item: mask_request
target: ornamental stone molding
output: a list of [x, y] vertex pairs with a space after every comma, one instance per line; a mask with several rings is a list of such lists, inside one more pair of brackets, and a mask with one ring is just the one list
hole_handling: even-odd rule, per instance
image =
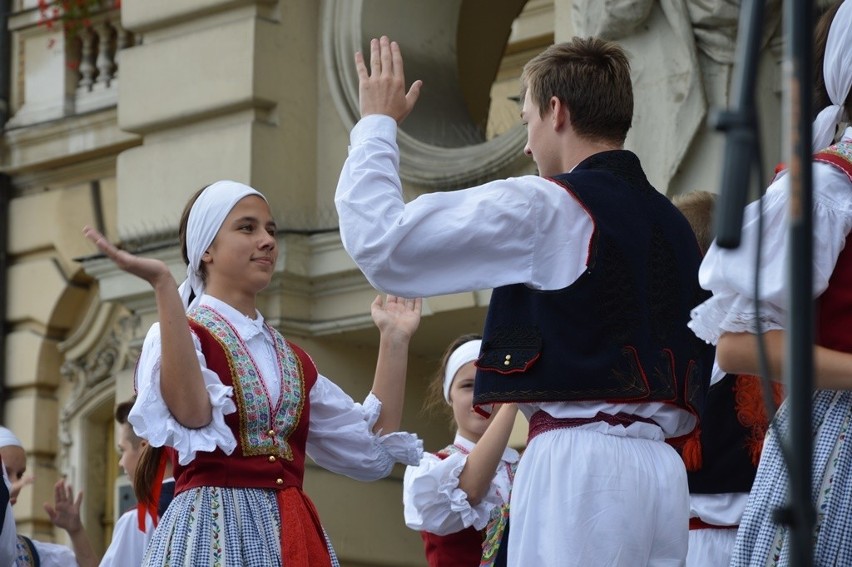
[[[522, 153], [527, 133], [520, 124], [486, 141], [484, 122], [487, 118], [488, 91], [475, 86], [489, 88], [496, 75], [515, 19], [527, 3], [523, 0], [508, 0], [500, 3], [457, 0], [437, 2], [419, 0], [404, 2], [389, 0], [328, 0], [322, 4], [321, 30], [327, 78], [334, 102], [345, 126], [350, 129], [359, 119], [358, 80], [353, 61], [355, 51], [369, 54], [369, 39], [384, 34], [401, 42], [407, 80], [423, 79], [424, 88], [414, 111], [401, 125], [398, 137], [401, 154], [400, 174], [405, 181], [427, 189], [455, 189], [510, 174], [529, 164], [530, 160]], [[485, 9], [489, 18], [474, 18], [471, 12]], [[478, 77], [465, 81], [460, 80], [475, 72]]]
[[75, 432], [80, 433], [81, 427], [77, 422], [87, 417], [90, 408], [99, 408], [108, 397], [111, 407], [115, 389], [115, 376], [133, 368], [141, 350], [140, 318], [113, 304], [94, 302], [76, 331], [58, 347], [60, 351], [66, 358], [60, 369], [61, 376], [71, 385], [59, 418], [59, 439], [60, 443], [59, 462], [61, 470], [68, 471], [73, 461]]

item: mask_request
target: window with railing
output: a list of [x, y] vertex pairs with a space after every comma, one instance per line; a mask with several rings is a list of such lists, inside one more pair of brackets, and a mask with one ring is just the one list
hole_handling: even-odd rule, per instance
[[120, 4], [117, 0], [22, 0], [21, 9], [9, 17], [9, 31], [12, 36], [13, 77], [11, 99], [12, 116], [7, 124], [8, 128], [21, 127], [113, 107], [118, 103], [118, 83], [122, 51], [140, 42], [140, 38], [121, 27]]

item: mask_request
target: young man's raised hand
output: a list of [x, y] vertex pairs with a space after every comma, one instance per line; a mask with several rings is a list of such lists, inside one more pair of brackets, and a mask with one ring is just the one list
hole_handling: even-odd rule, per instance
[[359, 79], [359, 90], [360, 112], [362, 117], [373, 114], [381, 114], [391, 116], [399, 124], [410, 113], [419, 97], [422, 81], [416, 80], [406, 93], [402, 54], [398, 44], [389, 40], [388, 36], [383, 36], [379, 39], [372, 39], [370, 46], [370, 64], [368, 69], [362, 52], [355, 52], [355, 64]]

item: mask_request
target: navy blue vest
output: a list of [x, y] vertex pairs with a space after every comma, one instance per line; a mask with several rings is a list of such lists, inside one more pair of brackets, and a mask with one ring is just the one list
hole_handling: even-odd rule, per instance
[[[687, 472], [690, 493], [707, 494], [750, 492], [756, 473], [760, 451], [768, 424], [765, 414], [755, 415], [752, 403], [740, 410], [741, 403], [736, 400], [749, 393], [749, 398], [756, 398], [759, 409], [763, 408], [760, 378], [753, 376], [740, 376], [728, 374], [723, 379], [709, 388], [704, 411], [701, 416], [701, 430], [700, 439], [702, 455], [700, 470]], [[740, 417], [740, 411], [746, 412], [747, 424]], [[737, 392], [747, 388], [751, 392]]]
[[551, 402], [555, 401], [666, 402], [696, 412], [703, 406], [713, 360], [713, 350], [687, 328], [690, 310], [709, 296], [698, 284], [697, 275], [701, 257], [695, 235], [683, 215], [649, 183], [635, 154], [621, 150], [598, 153], [583, 161], [571, 172], [552, 179], [575, 197], [589, 213], [595, 224], [585, 272], [566, 289], [539, 292], [519, 283], [494, 289], [485, 324], [483, 344], [475, 382], [474, 405], [500, 402]]

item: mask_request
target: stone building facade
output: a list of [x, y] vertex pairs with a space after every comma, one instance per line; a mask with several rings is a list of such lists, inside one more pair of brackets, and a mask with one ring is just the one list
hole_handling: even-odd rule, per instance
[[[375, 35], [388, 34], [402, 43], [408, 79], [425, 79], [422, 100], [399, 134], [406, 196], [456, 188], [495, 178], [534, 172], [534, 165], [522, 153], [526, 135], [519, 123], [516, 97], [521, 66], [545, 46], [580, 32], [618, 36], [634, 57], [649, 49], [663, 58], [667, 41], [693, 37], [681, 16], [696, 17], [689, 1], [635, 2], [645, 13], [645, 29], [611, 31], [612, 14], [593, 14], [588, 2], [565, 0], [179, 0], [122, 0], [120, 10], [106, 0], [87, 27], [70, 37], [39, 23], [38, 0], [9, 0], [5, 38], [11, 50], [2, 70], [9, 78], [5, 123], [0, 144], [0, 220], [5, 240], [0, 237], [0, 393], [0, 422], [16, 430], [27, 448], [35, 485], [25, 490], [14, 511], [22, 532], [40, 539], [63, 541], [41, 509], [60, 475], [85, 490], [84, 520], [98, 550], [108, 542], [126, 482], [118, 473], [112, 412], [115, 405], [133, 394], [133, 369], [145, 332], [156, 317], [153, 295], [144, 283], [117, 270], [80, 236], [81, 226], [92, 224], [129, 249], [166, 260], [179, 282], [185, 274], [176, 242], [177, 220], [187, 198], [200, 187], [223, 177], [247, 183], [266, 193], [278, 222], [280, 254], [272, 284], [262, 297], [260, 308], [270, 322], [312, 354], [322, 371], [357, 400], [368, 394], [379, 337], [371, 322], [369, 305], [376, 294], [341, 247], [332, 200], [338, 174], [346, 155], [349, 129], [357, 118], [357, 83], [351, 57]], [[420, 538], [402, 524], [400, 468], [387, 480], [363, 485], [309, 466], [305, 484], [345, 566], [424, 565]], [[670, 61], [671, 73], [692, 72], [687, 81], [669, 77], [669, 87], [682, 89], [688, 108], [667, 120], [688, 119], [692, 132], [663, 160], [656, 139], [652, 145], [646, 108], [637, 105], [638, 127], [628, 144], [653, 165], [656, 186], [671, 195], [695, 189], [717, 190], [722, 142], [708, 134], [704, 121], [708, 107], [728, 102], [732, 59], [707, 54], [690, 41], [687, 60]], [[459, 334], [481, 330], [490, 291], [482, 291], [425, 299], [423, 320], [413, 345], [403, 428], [420, 433], [428, 449], [441, 447], [451, 437], [445, 419], [419, 412], [428, 381], [446, 344]], [[779, 112], [779, 42], [768, 36], [760, 84], [762, 106], [771, 118]], [[778, 159], [778, 119], [766, 133], [769, 161]], [[647, 85], [646, 65], [637, 65], [637, 85]], [[674, 31], [654, 35], [653, 26]]]

